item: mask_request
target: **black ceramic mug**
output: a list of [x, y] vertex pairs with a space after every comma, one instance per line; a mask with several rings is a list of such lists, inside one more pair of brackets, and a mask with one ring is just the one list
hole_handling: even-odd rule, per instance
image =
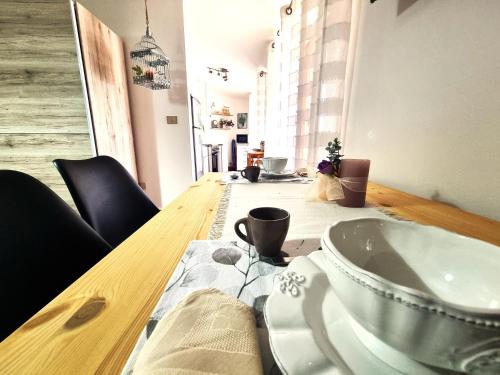
[[251, 182], [257, 182], [260, 174], [260, 167], [256, 166], [247, 166], [245, 169], [241, 170], [241, 175], [245, 178], [249, 180]]
[[[244, 241], [255, 246], [256, 249], [259, 254], [266, 257], [275, 257], [279, 256], [288, 231], [290, 219], [290, 214], [286, 211], [282, 209], [270, 207], [262, 207], [253, 209], [249, 212], [248, 217], [240, 219], [235, 223], [234, 228], [237, 235]], [[242, 223], [245, 227], [247, 235], [244, 235], [239, 228]]]

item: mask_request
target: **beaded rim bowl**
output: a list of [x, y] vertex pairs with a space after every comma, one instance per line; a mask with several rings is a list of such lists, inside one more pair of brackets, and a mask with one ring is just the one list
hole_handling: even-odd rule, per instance
[[423, 363], [459, 371], [469, 371], [480, 362], [483, 368], [498, 371], [500, 352], [500, 248], [485, 242], [462, 236], [439, 228], [394, 220], [368, 219], [358, 219], [336, 223], [326, 229], [322, 239], [323, 248], [332, 265], [333, 288], [354, 319], [364, 328], [392, 347]]

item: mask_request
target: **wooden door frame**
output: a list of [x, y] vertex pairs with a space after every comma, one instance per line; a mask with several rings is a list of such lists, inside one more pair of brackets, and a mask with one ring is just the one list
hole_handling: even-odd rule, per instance
[[[201, 106], [201, 102], [195, 97], [191, 94], [190, 95], [190, 104], [189, 102], [191, 109], [191, 123], [192, 145], [193, 149], [194, 171], [194, 177], [196, 182], [198, 180], [197, 171], [196, 147], [195, 132], [195, 121], [194, 106], [192, 102], [197, 101], [199, 106]], [[202, 161], [202, 167], [203, 165], [203, 156], [201, 153]]]
[[95, 158], [98, 154], [97, 142], [96, 138], [93, 121], [92, 109], [88, 92], [88, 83], [85, 71], [83, 55], [81, 47], [80, 32], [78, 21], [77, 0], [69, 0], [70, 6], [72, 23], [74, 32], [77, 58], [82, 86], [83, 95], [88, 127], [91, 147], [92, 149], [92, 154]]

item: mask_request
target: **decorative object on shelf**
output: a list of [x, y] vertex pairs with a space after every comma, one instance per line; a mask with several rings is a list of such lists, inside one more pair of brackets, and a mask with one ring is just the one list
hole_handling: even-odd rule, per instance
[[329, 142], [326, 148], [328, 152], [327, 160], [322, 160], [318, 165], [318, 177], [307, 194], [305, 199], [312, 200], [320, 200], [335, 201], [340, 205], [347, 207], [362, 207], [365, 205], [366, 191], [370, 164], [370, 160], [360, 159], [340, 159], [344, 156], [340, 154], [342, 146], [337, 137], [333, 141]]
[[212, 113], [212, 115], [219, 116], [227, 117], [231, 117], [234, 115], [230, 113], [226, 114], [225, 114], [221, 111], [216, 111]]
[[240, 129], [247, 129], [248, 127], [248, 113], [238, 113], [237, 116], [237, 128]]
[[220, 119], [219, 122], [219, 127], [222, 128], [226, 129], [233, 128], [235, 124], [234, 123], [231, 119], [227, 120], [228, 119]]
[[229, 107], [228, 106], [224, 106], [220, 109], [217, 109], [215, 105], [215, 103], [213, 103], [211, 107], [211, 115], [219, 116], [232, 117], [233, 115], [231, 112]]
[[211, 121], [211, 128], [214, 129], [230, 129], [234, 127], [234, 122], [230, 119], [220, 118], [222, 119], [217, 120], [215, 119]]
[[146, 33], [134, 47], [130, 54], [132, 60], [133, 80], [134, 84], [154, 90], [160, 90], [171, 88], [170, 65], [170, 61], [156, 42], [150, 33], [148, 12], [147, 5], [147, 0], [145, 2]]
[[229, 70], [223, 67], [219, 68], [208, 67], [208, 70], [209, 74], [213, 74], [217, 73], [217, 76], [221, 77], [224, 81], [228, 81], [228, 76]]

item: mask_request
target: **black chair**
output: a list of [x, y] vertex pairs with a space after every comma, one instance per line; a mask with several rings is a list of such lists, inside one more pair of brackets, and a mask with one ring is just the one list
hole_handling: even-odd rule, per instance
[[0, 314], [0, 342], [106, 255], [112, 249], [80, 216], [49, 188], [34, 178], [21, 172], [0, 169], [0, 298], [2, 306]]
[[160, 211], [151, 201], [137, 184], [133, 178], [119, 162], [108, 156], [100, 156], [89, 159], [83, 160], [54, 160], [55, 165], [65, 181], [79, 211], [84, 220], [91, 226], [109, 243], [114, 247], [118, 245], [156, 214]]

